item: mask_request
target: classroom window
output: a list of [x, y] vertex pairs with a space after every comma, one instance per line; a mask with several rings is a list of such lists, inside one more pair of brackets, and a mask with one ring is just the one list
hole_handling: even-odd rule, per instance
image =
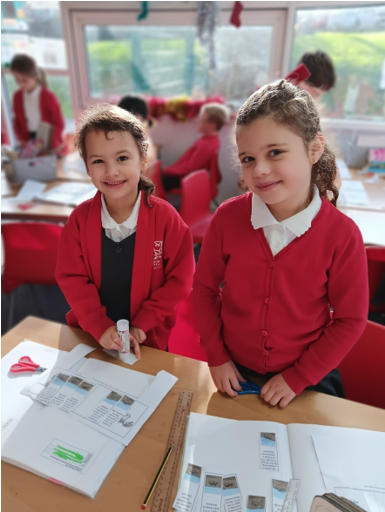
[[293, 44], [291, 58], [291, 68], [295, 66], [303, 53], [321, 50], [327, 53], [332, 59], [335, 67], [337, 79], [335, 87], [321, 97], [321, 115], [326, 117], [378, 121], [384, 121], [385, 117], [385, 5], [322, 9], [298, 9], [296, 13]]
[[8, 104], [12, 103], [13, 93], [17, 90], [17, 86], [8, 70], [9, 65], [14, 55], [18, 53], [25, 53], [31, 55], [41, 67], [45, 69], [49, 87], [56, 95], [61, 103], [63, 114], [69, 127], [74, 126], [74, 119], [66, 54], [60, 14], [59, 1], [39, 2], [6, 1], [1, 3], [2, 60], [2, 70], [5, 74], [7, 88], [4, 92], [7, 96]]
[[214, 39], [215, 53], [215, 67], [211, 69], [207, 51], [196, 36], [196, 26], [160, 26], [130, 27], [98, 25], [98, 26], [86, 26], [84, 32], [88, 62], [88, 72], [91, 98], [119, 96], [132, 92], [163, 96], [188, 95], [207, 95], [221, 94], [229, 100], [245, 98], [255, 90], [256, 86], [267, 82], [270, 70], [270, 60], [273, 26], [246, 26], [240, 31], [231, 26], [219, 26]]

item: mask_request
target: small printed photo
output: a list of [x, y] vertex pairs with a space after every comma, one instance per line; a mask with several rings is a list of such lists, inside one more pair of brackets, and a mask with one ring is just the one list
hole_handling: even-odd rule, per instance
[[189, 464], [186, 471], [187, 474], [200, 478], [201, 476], [201, 467], [191, 464]]
[[122, 401], [125, 405], [129, 405], [131, 406], [134, 402], [135, 401], [126, 395], [124, 395], [122, 399]]
[[238, 486], [237, 481], [235, 476], [233, 476], [229, 477], [223, 478], [223, 489], [234, 489], [238, 488]]
[[68, 382], [77, 386], [79, 386], [79, 385], [82, 381], [82, 379], [73, 376], [73, 377], [70, 378]]
[[113, 391], [107, 396], [107, 400], [115, 401], [117, 402], [121, 400], [122, 396], [117, 393]]
[[61, 374], [62, 373], [58, 374], [56, 378], [64, 382], [68, 382], [67, 381], [70, 377], [69, 375]]
[[252, 495], [248, 496], [247, 508], [250, 510], [265, 510], [265, 497], [251, 496]]
[[79, 388], [84, 390], [86, 391], [90, 391], [92, 389], [93, 385], [87, 382], [83, 381], [79, 386]]
[[206, 475], [205, 484], [206, 487], [221, 488], [222, 484], [222, 479], [220, 476], [212, 475]]

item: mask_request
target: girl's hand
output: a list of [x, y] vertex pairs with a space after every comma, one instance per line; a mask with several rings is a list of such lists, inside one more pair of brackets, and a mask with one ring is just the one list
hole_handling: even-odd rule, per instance
[[245, 380], [239, 372], [236, 367], [233, 361], [229, 361], [224, 364], [219, 366], [209, 368], [213, 379], [214, 383], [219, 391], [227, 393], [230, 397], [234, 397], [238, 395], [237, 391], [241, 391], [241, 387], [238, 382], [245, 382]]
[[103, 333], [99, 340], [100, 345], [107, 349], [113, 349], [119, 351], [123, 349], [123, 344], [117, 330], [116, 326], [111, 326]]
[[131, 325], [129, 331], [130, 329], [130, 336], [131, 346], [133, 347], [136, 358], [138, 359], [141, 357], [140, 350], [140, 344], [142, 344], [147, 338], [147, 337], [143, 330], [132, 325]]
[[278, 404], [283, 408], [287, 406], [296, 395], [291, 389], [283, 378], [282, 374], [278, 374], [273, 377], [263, 386], [261, 390], [260, 397], [270, 404], [274, 406]]

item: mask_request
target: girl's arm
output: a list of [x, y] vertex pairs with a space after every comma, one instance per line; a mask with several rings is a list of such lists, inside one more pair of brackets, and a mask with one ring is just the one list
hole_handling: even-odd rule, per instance
[[188, 227], [182, 220], [177, 212], [170, 209], [171, 215], [168, 217], [164, 236], [163, 251], [165, 264], [164, 268], [165, 276], [165, 281], [163, 285], [155, 290], [151, 295], [149, 299], [144, 302], [138, 314], [132, 319], [131, 324], [140, 329], [145, 333], [154, 328], [162, 324], [166, 318], [174, 314], [177, 307], [180, 302], [189, 296], [191, 292], [195, 264], [193, 251], [192, 236]]
[[369, 298], [368, 285], [367, 262], [365, 249], [361, 234], [358, 228], [354, 225], [350, 236], [343, 246], [336, 250], [332, 265], [329, 271], [328, 290], [330, 304], [334, 310], [332, 323], [327, 326], [318, 340], [312, 343], [295, 364], [281, 373], [285, 381], [297, 395], [307, 386], [316, 384], [332, 370], [337, 367], [361, 336], [365, 328], [367, 321]]
[[182, 177], [194, 171], [202, 169], [208, 169], [209, 166], [214, 153], [214, 147], [212, 142], [209, 142], [199, 139], [184, 153], [180, 159], [171, 166], [164, 168], [164, 174], [172, 176]]
[[60, 104], [55, 94], [50, 91], [50, 115], [52, 124], [54, 128], [52, 139], [52, 147], [55, 148], [61, 145], [62, 141], [62, 134], [65, 127], [65, 122], [62, 113]]
[[218, 219], [218, 213], [221, 209], [220, 207], [214, 215], [213, 219], [205, 236], [195, 275], [193, 289], [193, 301], [198, 329], [201, 336], [201, 346], [205, 350], [208, 360], [208, 366], [213, 367], [220, 366], [231, 360], [225, 348], [221, 333], [222, 329], [221, 308], [221, 296], [220, 285], [224, 280], [227, 257], [223, 253], [222, 246], [223, 242]]
[[22, 100], [21, 91], [17, 91], [13, 97], [13, 125], [16, 136], [19, 142], [23, 143], [28, 141], [28, 135], [26, 125], [22, 121], [20, 117], [20, 111], [22, 108]]
[[80, 240], [79, 228], [74, 213], [70, 217], [63, 229], [59, 244], [57, 265], [55, 275], [57, 282], [74, 313], [82, 329], [90, 333], [98, 342], [104, 332], [116, 324], [106, 315], [106, 308], [101, 304], [97, 287], [90, 279], [84, 261]]

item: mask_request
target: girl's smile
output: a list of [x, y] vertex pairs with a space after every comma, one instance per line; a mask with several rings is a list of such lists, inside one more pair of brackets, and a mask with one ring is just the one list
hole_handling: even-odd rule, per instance
[[273, 181], [257, 184], [256, 185], [257, 189], [261, 192], [267, 192], [274, 189], [275, 187], [281, 183], [282, 183], [282, 180], [278, 180], [280, 181]]

